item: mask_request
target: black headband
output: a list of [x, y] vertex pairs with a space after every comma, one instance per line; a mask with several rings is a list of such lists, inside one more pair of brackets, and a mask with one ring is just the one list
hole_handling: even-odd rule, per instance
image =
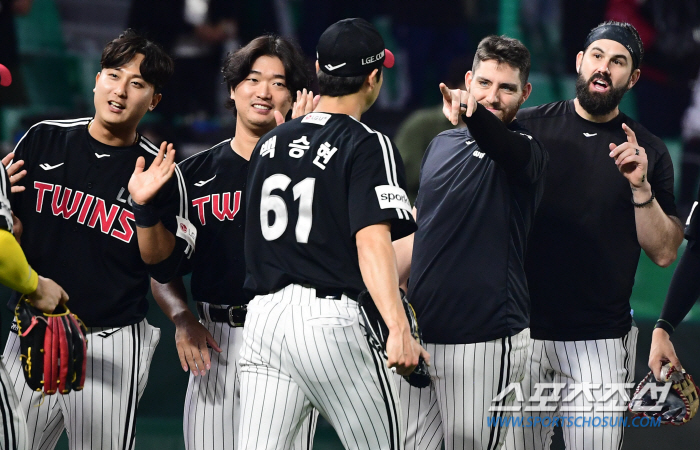
[[624, 46], [629, 52], [632, 58], [633, 65], [633, 69], [638, 69], [642, 53], [642, 49], [639, 43], [632, 33], [623, 27], [616, 25], [608, 24], [610, 25], [602, 25], [592, 30], [587, 37], [584, 46], [584, 50], [588, 48], [593, 42], [602, 39], [607, 39], [615, 41]]

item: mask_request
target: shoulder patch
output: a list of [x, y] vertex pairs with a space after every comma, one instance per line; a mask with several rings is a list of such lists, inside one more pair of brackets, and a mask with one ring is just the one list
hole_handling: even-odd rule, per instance
[[310, 123], [322, 126], [324, 126], [330, 118], [331, 116], [330, 114], [322, 113], [315, 113], [313, 112], [308, 114], [302, 119], [302, 123]]
[[404, 190], [400, 187], [388, 185], [382, 185], [380, 186], [375, 186], [375, 188], [380, 208], [383, 209], [392, 209], [396, 208], [411, 212], [411, 207], [410, 202]]

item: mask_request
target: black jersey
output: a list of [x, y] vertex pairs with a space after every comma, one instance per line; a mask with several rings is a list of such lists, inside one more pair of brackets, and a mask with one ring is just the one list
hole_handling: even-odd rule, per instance
[[178, 165], [185, 178], [190, 204], [189, 218], [197, 230], [196, 250], [190, 260], [186, 260], [181, 267], [181, 274], [192, 272], [191, 285], [192, 295], [195, 301], [217, 304], [240, 305], [248, 302], [242, 291], [245, 277], [244, 238], [245, 212], [245, 191], [249, 162], [233, 151], [230, 145], [231, 138], [213, 147], [190, 157]]
[[550, 158], [545, 191], [535, 221], [527, 253], [526, 270], [531, 296], [531, 334], [534, 338], [552, 340], [577, 340], [619, 338], [630, 330], [632, 320], [629, 302], [641, 248], [637, 239], [634, 208], [631, 202], [632, 194], [629, 183], [619, 172], [610, 154], [609, 143], [621, 144], [628, 141], [621, 125], [625, 123], [635, 132], [639, 145], [645, 149], [648, 159], [648, 180], [663, 211], [670, 216], [677, 216], [673, 193], [674, 178], [671, 158], [664, 143], [638, 123], [622, 113], [608, 123], [593, 123], [582, 118], [575, 112], [573, 99], [526, 109], [519, 112], [518, 118], [547, 148]]
[[363, 228], [382, 222], [390, 222], [392, 239], [404, 237], [416, 230], [405, 191], [404, 167], [399, 153], [387, 137], [345, 114], [312, 113], [276, 128], [261, 139], [252, 154], [248, 182], [245, 254], [248, 272], [244, 288], [255, 294], [269, 293], [293, 283], [310, 285], [317, 288], [340, 289], [353, 296], [365, 288], [359, 268], [355, 234]]
[[11, 191], [9, 177], [4, 166], [0, 165], [0, 228], [12, 232], [13, 230], [13, 223], [9, 198]]
[[[17, 184], [25, 186], [26, 191], [12, 195], [12, 209], [23, 223], [22, 247], [31, 266], [40, 273], [61, 285], [70, 297], [70, 308], [89, 326], [123, 326], [139, 322], [144, 318], [148, 307], [146, 296], [149, 286], [148, 270], [140, 255], [131, 203], [127, 186], [138, 156], [144, 156], [147, 168], [158, 153], [157, 148], [141, 135], [136, 144], [126, 147], [115, 147], [103, 144], [93, 138], [88, 131], [89, 118], [64, 121], [47, 121], [36, 124], [25, 134], [15, 149], [15, 158], [24, 160], [28, 175]], [[183, 215], [184, 200], [175, 200], [176, 210], [170, 216]]]
[[[421, 167], [420, 188], [416, 202], [418, 230], [415, 234], [409, 286], [409, 300], [415, 308], [425, 342], [443, 344], [463, 344], [488, 341], [516, 334], [529, 326], [529, 300], [524, 268], [524, 256], [527, 239], [543, 189], [547, 156], [541, 144], [517, 122], [513, 121], [507, 127], [522, 140], [527, 159], [525, 166], [509, 170], [484, 151], [468, 128], [449, 130], [438, 135], [427, 148]], [[499, 122], [502, 130], [488, 137], [503, 147], [501, 140], [505, 126]], [[483, 117], [494, 122], [500, 120], [482, 107], [478, 108]]]

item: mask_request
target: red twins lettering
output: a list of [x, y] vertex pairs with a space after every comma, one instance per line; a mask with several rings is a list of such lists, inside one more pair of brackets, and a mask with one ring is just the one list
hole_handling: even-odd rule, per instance
[[134, 222], [134, 216], [132, 212], [117, 205], [111, 204], [108, 212], [106, 202], [102, 199], [78, 190], [74, 191], [68, 187], [35, 181], [34, 186], [37, 191], [37, 198], [36, 209], [37, 213], [42, 213], [44, 197], [46, 192], [54, 192], [51, 196], [51, 211], [54, 216], [69, 219], [77, 213], [77, 223], [82, 225], [86, 225], [94, 229], [99, 221], [100, 231], [128, 244], [134, 235], [135, 231], [131, 222]]
[[239, 211], [240, 209], [241, 196], [242, 194], [240, 190], [233, 193], [233, 203], [231, 200], [231, 192], [226, 192], [222, 194], [214, 194], [191, 200], [193, 205], [197, 209], [197, 213], [201, 224], [206, 226], [206, 220], [204, 208], [204, 204], [211, 202], [212, 215], [220, 221], [229, 220], [233, 220]]

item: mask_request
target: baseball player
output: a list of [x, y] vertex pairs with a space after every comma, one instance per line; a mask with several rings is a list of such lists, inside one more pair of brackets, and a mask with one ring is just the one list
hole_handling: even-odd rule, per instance
[[[526, 243], [543, 190], [547, 155], [541, 144], [513, 118], [533, 88], [527, 81], [530, 67], [530, 53], [520, 41], [503, 36], [488, 36], [479, 43], [471, 70], [465, 75], [466, 91], [448, 89], [441, 83], [445, 115], [456, 125], [461, 111], [466, 127], [442, 132], [430, 144], [422, 161], [419, 193], [414, 210], [418, 227], [416, 234], [396, 243], [401, 282], [410, 275], [408, 297], [419, 319], [426, 347], [432, 356], [433, 364], [429, 369], [433, 382], [430, 388], [416, 389], [399, 377], [397, 381], [407, 430], [406, 445], [407, 449], [440, 449], [443, 438], [446, 450], [461, 448], [494, 449], [502, 447], [508, 427], [486, 425], [486, 416], [503, 418], [507, 413], [491, 413], [492, 399], [509, 385], [522, 380], [529, 343], [529, 299], [523, 263]], [[515, 400], [510, 396], [497, 404], [505, 409]]]
[[[388, 138], [358, 121], [376, 99], [382, 84], [382, 68], [393, 66], [394, 59], [376, 29], [364, 19], [344, 19], [330, 26], [321, 36], [317, 48], [317, 67], [321, 98], [316, 111], [277, 127], [260, 139], [251, 157], [248, 181], [245, 254], [248, 267], [245, 288], [256, 295], [248, 307], [241, 351], [241, 428], [239, 449], [288, 449], [313, 406], [331, 423], [346, 449], [403, 449], [401, 418], [397, 392], [388, 367], [395, 367], [399, 374], [410, 374], [421, 356], [429, 356], [412, 337], [399, 295], [397, 270], [391, 240], [406, 236], [416, 230], [405, 191], [405, 178], [400, 155]], [[359, 306], [354, 298], [367, 287], [390, 331], [387, 343], [388, 362], [382, 359], [378, 351], [371, 348], [359, 319]]]
[[33, 126], [18, 143], [15, 151], [28, 173], [19, 183], [25, 190], [12, 195], [12, 209], [23, 224], [22, 246], [29, 262], [35, 269], [60, 283], [71, 295], [71, 308], [88, 326], [87, 381], [82, 391], [46, 397], [29, 389], [24, 380], [19, 358], [20, 342], [16, 333], [10, 333], [3, 357], [26, 417], [30, 449], [53, 448], [65, 427], [71, 448], [113, 449], [134, 448], [137, 406], [146, 384], [151, 360], [160, 332], [145, 321], [149, 274], [138, 249], [132, 203], [126, 188], [137, 158], [144, 158], [149, 162], [163, 158], [165, 148], [158, 149], [136, 131], [139, 120], [161, 100], [160, 89], [172, 72], [172, 60], [155, 44], [128, 30], [105, 46], [94, 90], [95, 114], [93, 118], [42, 122]]
[[[250, 156], [260, 137], [281, 122], [292, 106], [292, 93], [298, 92], [294, 111], [313, 110], [313, 94], [306, 92], [310, 78], [303, 55], [288, 40], [272, 35], [262, 35], [228, 56], [224, 64], [224, 76], [230, 91], [229, 105], [237, 117], [235, 138], [226, 140], [183, 161], [179, 167], [185, 179], [189, 206], [189, 215], [197, 230], [197, 247], [191, 259], [185, 258], [174, 279], [164, 284], [153, 281], [152, 288], [155, 298], [163, 310], [176, 326], [176, 342], [183, 370], [191, 369], [184, 411], [184, 432], [186, 449], [206, 449], [237, 448], [240, 407], [239, 379], [237, 366], [247, 299], [243, 291], [245, 272], [244, 244], [245, 190]], [[294, 442], [297, 449], [311, 449], [317, 414], [314, 410]], [[146, 204], [152, 200], [143, 193], [155, 191], [145, 182], [138, 186], [136, 177], [129, 186], [132, 197], [137, 203]], [[198, 321], [187, 306], [187, 298], [181, 274], [192, 273], [191, 287], [200, 317]], [[164, 239], [139, 240], [139, 245], [149, 253], [157, 253], [159, 243], [174, 238], [172, 234]], [[207, 344], [214, 350], [210, 355]]]
[[[604, 415], [615, 420], [624, 414], [624, 395], [608, 395], [616, 386], [633, 381], [637, 329], [632, 320], [629, 300], [641, 249], [658, 265], [666, 267], [674, 260], [683, 235], [674, 204], [672, 162], [666, 147], [661, 140], [619, 110], [618, 105], [624, 95], [639, 79], [643, 47], [637, 31], [628, 23], [606, 22], [594, 28], [576, 58], [576, 98], [521, 110], [517, 119], [543, 143], [550, 156], [546, 186], [529, 241], [526, 262], [526, 271], [532, 307], [530, 328], [533, 342], [522, 387], [525, 399], [538, 392], [538, 383], [559, 383], [565, 386], [562, 390], [546, 393], [539, 389], [539, 395], [551, 395], [555, 399], [546, 406], [557, 406], [557, 412], [532, 412], [532, 416], [545, 415], [580, 416], [590, 424], [579, 427], [562, 427], [567, 449], [618, 449], [622, 444], [624, 427], [594, 427], [591, 421]], [[530, 428], [515, 428], [508, 436], [506, 449], [549, 449], [554, 428], [536, 425]], [[584, 386], [592, 387], [589, 394], [582, 391]]]
[[[29, 265], [21, 248], [13, 235], [13, 221], [9, 203], [10, 185], [9, 175], [5, 169], [4, 164], [0, 164], [0, 250], [0, 283], [28, 297], [34, 306], [46, 312], [52, 312], [59, 303], [63, 303], [68, 300], [68, 296], [64, 290], [52, 280], [39, 276]], [[11, 380], [6, 370], [4, 362], [0, 359], [0, 414], [2, 418], [2, 427], [0, 427], [0, 450], [27, 449], [28, 435], [26, 426], [25, 415], [21, 408]]]
[[670, 337], [688, 313], [700, 295], [700, 279], [697, 275], [700, 267], [700, 251], [698, 247], [698, 239], [700, 235], [700, 213], [697, 207], [699, 201], [695, 201], [686, 222], [685, 237], [688, 241], [686, 248], [675, 270], [660, 316], [653, 330], [648, 365], [658, 380], [660, 378], [661, 367], [669, 361], [676, 368], [683, 368], [676, 353]]

